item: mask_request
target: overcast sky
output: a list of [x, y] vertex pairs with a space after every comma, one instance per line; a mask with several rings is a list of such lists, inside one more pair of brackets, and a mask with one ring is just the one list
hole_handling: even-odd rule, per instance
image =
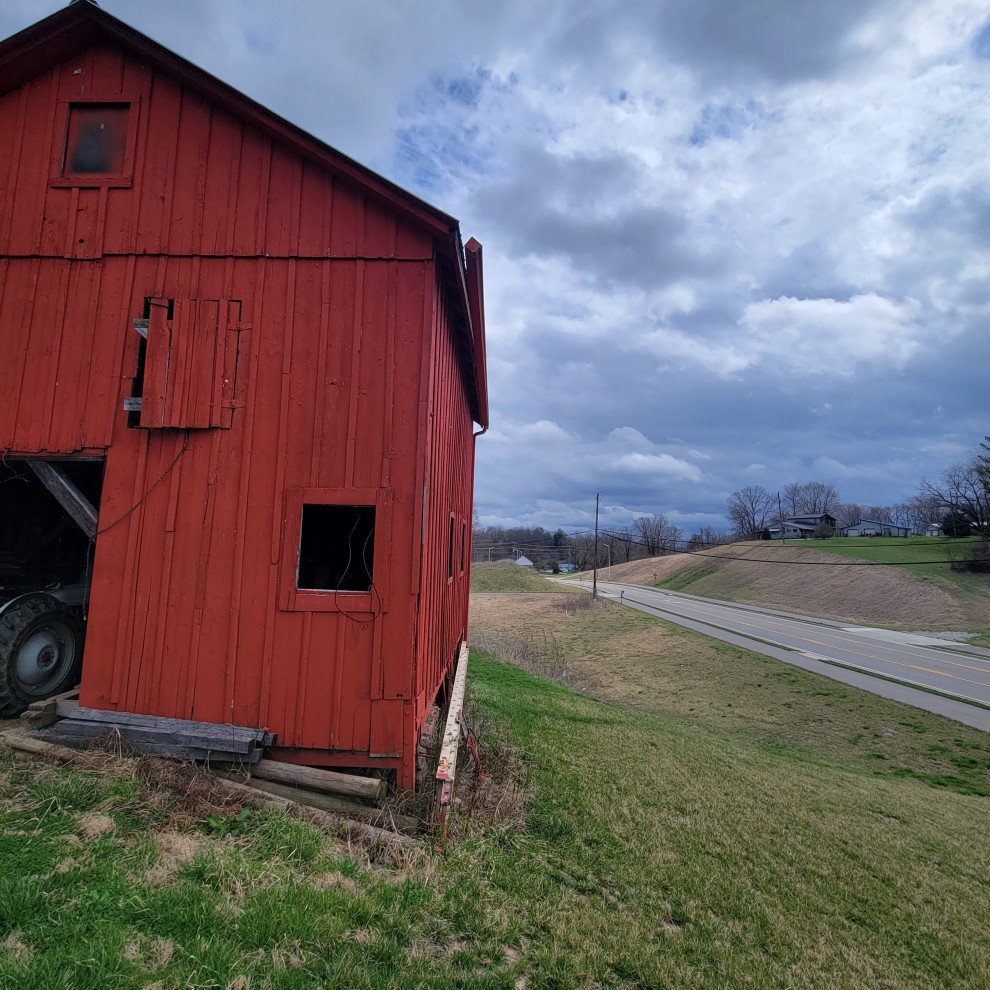
[[[482, 522], [582, 529], [594, 520], [594, 494], [601, 491], [603, 523], [620, 525], [645, 512], [664, 512], [688, 532], [701, 523], [725, 527], [725, 497], [745, 485], [820, 480], [834, 484], [845, 501], [882, 504], [905, 500], [921, 480], [966, 457], [990, 428], [990, 281], [990, 3], [967, 0], [605, 0], [599, 2], [440, 0], [239, 0], [102, 0], [102, 7], [321, 138], [460, 219], [463, 233], [484, 243], [491, 431], [478, 441], [476, 504]], [[43, 0], [0, 0], [0, 37], [11, 34], [62, 6]]]

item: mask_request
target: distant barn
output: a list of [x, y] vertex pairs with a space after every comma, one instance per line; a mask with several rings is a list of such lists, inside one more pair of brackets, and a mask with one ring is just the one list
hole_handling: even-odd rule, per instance
[[[88, 708], [262, 728], [277, 734], [276, 757], [301, 764], [393, 768], [400, 786], [414, 786], [417, 737], [467, 634], [475, 427], [488, 427], [481, 248], [473, 239], [464, 249], [456, 221], [310, 136], [93, 5], [79, 1], [0, 44], [0, 454], [0, 601], [17, 598], [4, 614], [8, 632], [0, 699], [23, 701], [65, 684], [74, 622], [86, 618], [80, 704]], [[52, 600], [58, 621], [33, 614]]]

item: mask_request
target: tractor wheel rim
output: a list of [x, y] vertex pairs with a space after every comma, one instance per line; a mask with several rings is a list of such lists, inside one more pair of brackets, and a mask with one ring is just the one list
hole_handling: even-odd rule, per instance
[[36, 630], [23, 643], [17, 653], [15, 664], [16, 678], [27, 691], [43, 690], [46, 684], [57, 681], [66, 667], [72, 664], [75, 652], [74, 639], [70, 630], [57, 622]]

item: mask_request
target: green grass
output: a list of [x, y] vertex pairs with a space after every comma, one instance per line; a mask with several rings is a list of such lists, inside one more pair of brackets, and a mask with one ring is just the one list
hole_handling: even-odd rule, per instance
[[[965, 590], [988, 586], [985, 576], [953, 572], [950, 567], [951, 554], [963, 554], [976, 538], [953, 539], [924, 537], [888, 538], [843, 538], [810, 541], [807, 545], [817, 551], [836, 554], [850, 558], [899, 565], [917, 574], [929, 577], [933, 575], [949, 579]], [[925, 560], [929, 563], [913, 563]]]
[[[470, 660], [470, 721], [480, 732], [492, 790], [464, 788], [447, 853], [402, 870], [373, 866], [311, 826], [278, 813], [189, 807], [187, 801], [148, 788], [125, 760], [100, 773], [58, 768], [0, 750], [0, 985], [6, 990], [184, 988], [551, 988], [737, 987], [850, 988], [984, 988], [990, 971], [990, 848], [987, 837], [990, 736], [733, 648], [706, 650], [703, 639], [625, 610], [598, 609], [549, 609], [539, 613], [557, 625], [570, 665], [597, 672], [618, 695], [622, 682], [637, 708], [594, 699], [475, 652]], [[521, 821], [480, 828], [476, 824], [524, 770], [528, 796]], [[653, 635], [656, 649], [636, 652]]]
[[718, 561], [708, 562], [702, 561], [697, 563], [692, 563], [680, 568], [667, 577], [656, 582], [655, 587], [671, 590], [682, 590], [704, 577], [715, 572], [718, 568]]
[[[517, 741], [533, 756], [534, 795], [525, 850], [533, 865], [515, 887], [529, 905], [543, 903], [542, 925], [558, 947], [549, 960], [559, 974], [584, 972], [587, 986], [975, 987], [984, 985], [990, 954], [980, 930], [990, 918], [990, 894], [983, 878], [990, 861], [983, 835], [987, 799], [934, 791], [915, 779], [878, 779], [871, 768], [851, 769], [744, 742], [652, 711], [632, 713], [566, 691], [482, 658], [473, 659], [474, 693], [487, 709], [514, 726]], [[981, 960], [969, 955], [973, 940], [981, 941]]]
[[871, 772], [879, 776], [907, 775], [959, 793], [990, 795], [990, 734], [890, 700], [636, 611], [602, 601], [596, 607], [576, 608], [563, 596], [509, 609], [489, 600], [472, 603], [472, 635], [475, 643], [504, 659], [626, 708], [684, 722], [739, 742], [806, 762]]
[[479, 566], [475, 565], [472, 569], [471, 578], [471, 593], [557, 593], [561, 591], [576, 591], [580, 589], [557, 583], [529, 568], [507, 565]]

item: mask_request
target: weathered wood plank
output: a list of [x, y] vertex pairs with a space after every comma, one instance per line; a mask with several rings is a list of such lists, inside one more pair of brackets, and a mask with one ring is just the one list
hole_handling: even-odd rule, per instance
[[341, 814], [355, 820], [382, 827], [388, 826], [406, 834], [414, 834], [420, 829], [418, 820], [410, 816], [392, 814], [386, 809], [364, 806], [340, 797], [266, 780], [252, 778], [241, 781], [247, 786], [282, 797], [299, 804]]
[[385, 797], [386, 785], [384, 780], [262, 759], [252, 770], [252, 775], [256, 778], [289, 784], [324, 793], [349, 795], [374, 800]]
[[253, 741], [247, 746], [234, 746], [207, 736], [191, 733], [178, 736], [169, 731], [140, 726], [102, 722], [88, 722], [67, 718], [58, 723], [55, 730], [60, 736], [93, 739], [117, 732], [121, 740], [137, 751], [161, 756], [182, 756], [192, 759], [215, 759], [227, 762], [240, 762], [253, 763], [260, 759], [261, 751]]
[[[121, 735], [121, 748], [124, 754], [141, 754], [226, 765], [250, 766], [252, 757], [248, 755], [210, 749], [204, 749], [186, 745], [157, 742], [151, 744], [135, 738], [127, 738]], [[58, 745], [79, 747], [80, 743], [104, 738], [107, 733], [77, 734], [63, 729], [64, 720], [48, 730], [49, 741]]]
[[[414, 835], [419, 829], [419, 822], [408, 815], [393, 815], [380, 808], [372, 808], [326, 794], [321, 794], [298, 787], [291, 787], [286, 784], [276, 784], [271, 781], [248, 778], [238, 780], [240, 785], [251, 790], [273, 795], [287, 802], [287, 806], [298, 805], [344, 816], [352, 821], [357, 821], [379, 828], [391, 827], [404, 835]], [[226, 774], [219, 774], [225, 779], [232, 782]], [[390, 838], [396, 832], [388, 831]]]
[[90, 540], [95, 540], [98, 522], [98, 512], [71, 480], [55, 465], [47, 461], [35, 459], [28, 459], [27, 464], [52, 495], [80, 527]]
[[234, 751], [246, 752], [265, 745], [270, 735], [265, 730], [233, 725], [196, 721], [80, 707], [70, 708], [66, 706], [64, 713], [68, 720], [99, 723], [120, 728], [127, 726], [140, 727], [155, 731], [169, 733], [174, 737], [190, 740], [196, 738], [207, 740], [208, 744], [215, 744]]
[[457, 755], [460, 739], [460, 724], [466, 681], [466, 673], [468, 657], [468, 649], [466, 641], [461, 646], [450, 702], [436, 778], [442, 782], [440, 804], [445, 807], [450, 804], [456, 772]]

